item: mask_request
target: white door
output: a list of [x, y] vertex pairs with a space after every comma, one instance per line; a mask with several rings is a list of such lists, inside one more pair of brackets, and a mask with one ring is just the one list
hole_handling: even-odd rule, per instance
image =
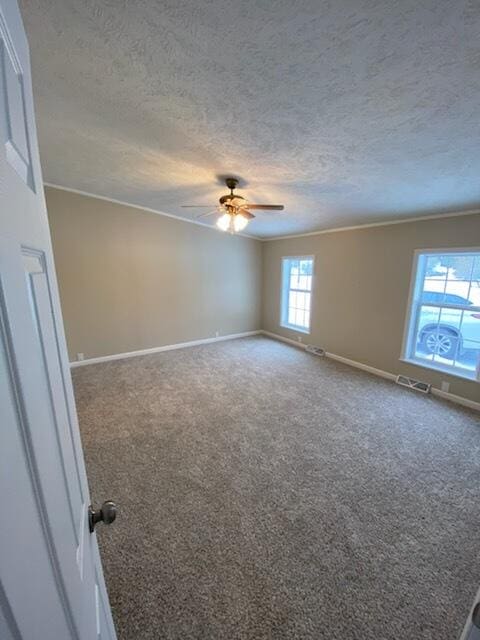
[[0, 418], [0, 639], [5, 640], [73, 640], [116, 639], [95, 536], [90, 534], [88, 520], [89, 495], [80, 440], [59, 303], [40, 169], [33, 109], [28, 46], [16, 0], [0, 0]]
[[476, 600], [468, 619], [462, 635], [460, 640], [480, 640], [480, 591], [477, 595]]

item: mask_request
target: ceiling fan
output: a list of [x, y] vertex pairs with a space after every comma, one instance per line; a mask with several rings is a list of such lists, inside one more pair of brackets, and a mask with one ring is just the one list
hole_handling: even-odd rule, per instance
[[[226, 187], [230, 189], [230, 193], [219, 197], [219, 205], [212, 211], [197, 216], [198, 218], [205, 217], [216, 214], [220, 216], [216, 222], [216, 224], [221, 230], [233, 233], [242, 231], [251, 219], [255, 218], [255, 215], [251, 213], [250, 209], [256, 210], [280, 211], [284, 210], [284, 205], [255, 204], [247, 202], [243, 197], [234, 193], [239, 181], [236, 178], [230, 177], [225, 178]], [[183, 205], [183, 208], [205, 208], [212, 205]]]

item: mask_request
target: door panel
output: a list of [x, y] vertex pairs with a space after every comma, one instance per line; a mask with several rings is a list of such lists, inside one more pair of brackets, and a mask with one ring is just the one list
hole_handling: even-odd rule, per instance
[[[8, 333], [8, 321], [5, 316], [3, 286], [0, 291], [1, 298], [0, 317], [1, 328], [0, 345], [0, 363], [2, 374], [0, 378], [0, 400], [2, 423], [16, 428], [0, 429], [0, 482], [2, 489], [2, 507], [12, 506], [1, 510], [3, 514], [0, 530], [0, 547], [1, 585], [4, 596], [1, 600], [2, 613], [11, 634], [16, 638], [54, 637], [63, 638], [71, 637], [66, 615], [51, 616], [52, 607], [63, 612], [63, 605], [58, 592], [51, 554], [45, 540], [43, 519], [34, 479], [36, 475], [29, 445], [29, 429], [22, 402], [21, 386], [15, 371], [14, 356]], [[29, 617], [23, 615], [24, 606], [31, 612]]]
[[[78, 472], [71, 436], [71, 428], [66, 407], [63, 382], [60, 362], [58, 358], [58, 347], [53, 320], [53, 312], [50, 300], [48, 280], [43, 252], [22, 248], [22, 256], [25, 270], [32, 323], [35, 329], [34, 339], [42, 364], [42, 373], [46, 383], [46, 392], [49, 398], [44, 400], [49, 411], [49, 417], [55, 426], [55, 435], [57, 440], [59, 463], [62, 473], [62, 484], [66, 490], [66, 507], [71, 517], [72, 532], [76, 539], [77, 546], [80, 542], [80, 530], [79, 526], [83, 520], [85, 501]], [[74, 514], [73, 505], [82, 505], [81, 511]], [[68, 432], [64, 427], [68, 426]]]
[[30, 147], [27, 118], [25, 106], [24, 76], [5, 22], [0, 13], [0, 90], [4, 97], [5, 107], [3, 111], [2, 135], [8, 161], [26, 184], [33, 188]]
[[105, 608], [105, 602], [101, 595], [101, 584], [102, 578], [96, 574], [95, 594], [96, 598], [96, 610], [97, 614], [96, 621], [97, 632], [99, 640], [114, 640], [111, 630], [111, 626], [109, 623], [109, 613]]

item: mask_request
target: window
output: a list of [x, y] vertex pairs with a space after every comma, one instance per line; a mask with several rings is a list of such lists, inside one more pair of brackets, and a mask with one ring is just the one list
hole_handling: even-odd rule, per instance
[[480, 249], [464, 251], [432, 251], [418, 252], [415, 260], [410, 307], [408, 313], [406, 334], [403, 357], [408, 361], [471, 379], [480, 380]]
[[282, 290], [281, 313], [281, 325], [302, 332], [309, 333], [310, 326], [311, 293], [312, 289], [313, 269], [314, 260], [312, 256], [307, 256], [303, 257], [286, 257], [282, 259]]

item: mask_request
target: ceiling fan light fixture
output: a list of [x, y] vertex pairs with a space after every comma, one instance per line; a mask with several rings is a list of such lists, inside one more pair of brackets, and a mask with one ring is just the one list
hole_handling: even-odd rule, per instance
[[220, 216], [216, 222], [217, 227], [223, 231], [228, 231], [231, 233], [237, 233], [243, 230], [247, 225], [249, 221], [247, 217], [244, 216], [240, 213], [226, 212]]
[[223, 231], [226, 231], [230, 229], [231, 223], [231, 215], [228, 213], [224, 213], [222, 216], [217, 219], [216, 223], [217, 227]]
[[233, 224], [235, 232], [239, 232], [243, 230], [247, 225], [249, 221], [249, 220], [240, 213], [233, 216]]
[[[224, 232], [228, 231], [232, 234], [241, 232], [255, 216], [248, 209], [264, 210], [271, 211], [283, 211], [285, 205], [260, 204], [250, 203], [246, 201], [244, 197], [234, 193], [234, 189], [237, 187], [238, 179], [229, 177], [224, 180], [231, 192], [220, 197], [216, 210], [200, 214], [197, 218], [209, 216], [219, 212], [220, 216], [216, 221], [216, 226]], [[190, 208], [201, 208], [208, 207], [208, 205], [181, 205]]]

